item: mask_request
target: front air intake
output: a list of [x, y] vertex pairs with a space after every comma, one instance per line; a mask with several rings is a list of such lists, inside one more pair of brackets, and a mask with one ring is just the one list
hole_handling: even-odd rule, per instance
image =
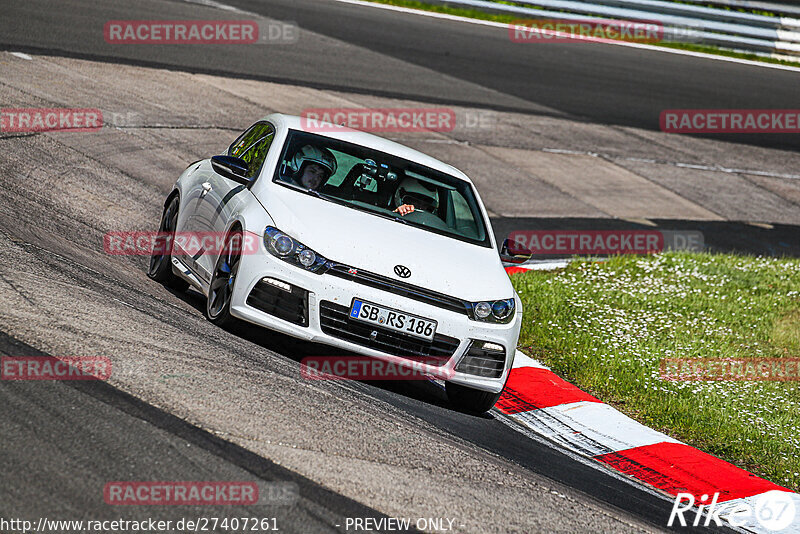
[[498, 344], [489, 342], [473, 340], [468, 351], [455, 368], [457, 372], [488, 378], [498, 378], [502, 376], [505, 364], [505, 348]]
[[264, 278], [256, 284], [246, 301], [248, 305], [263, 312], [284, 320], [304, 327], [308, 326], [308, 291], [273, 278]]

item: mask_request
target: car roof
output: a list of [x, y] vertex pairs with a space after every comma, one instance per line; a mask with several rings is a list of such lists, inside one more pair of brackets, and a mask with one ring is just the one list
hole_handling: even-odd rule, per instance
[[318, 125], [337, 129], [333, 131], [318, 131], [314, 128], [303, 127], [305, 122], [301, 117], [279, 113], [273, 113], [261, 119], [271, 122], [279, 129], [292, 129], [316, 134], [368, 147], [408, 160], [412, 161], [451, 175], [472, 184], [471, 180], [463, 172], [452, 166], [428, 155], [396, 142], [368, 133], [352, 129], [345, 129], [324, 121], [317, 121]]

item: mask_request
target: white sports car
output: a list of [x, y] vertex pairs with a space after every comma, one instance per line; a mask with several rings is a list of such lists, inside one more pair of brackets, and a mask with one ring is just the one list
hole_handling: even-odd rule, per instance
[[[225, 236], [218, 250], [182, 250], [180, 242], [151, 258], [148, 276], [174, 288], [185, 289], [190, 284], [207, 296], [206, 316], [214, 323], [223, 324], [237, 318], [302, 339], [342, 348], [348, 352], [393, 362], [446, 380], [446, 390], [451, 403], [464, 410], [479, 412], [491, 409], [503, 389], [513, 361], [522, 319], [521, 303], [501, 263], [487, 213], [471, 181], [458, 170], [420, 152], [370, 134], [334, 127], [323, 135], [308, 130], [299, 117], [272, 114], [254, 124], [230, 145], [227, 154], [193, 163], [183, 172], [166, 200], [160, 230], [167, 235], [210, 232]], [[503, 256], [504, 261], [524, 261], [525, 256]], [[238, 246], [249, 239], [256, 247]]]

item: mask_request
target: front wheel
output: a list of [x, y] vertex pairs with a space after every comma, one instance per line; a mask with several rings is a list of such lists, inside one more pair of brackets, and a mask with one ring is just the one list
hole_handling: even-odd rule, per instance
[[491, 409], [500, 397], [501, 393], [492, 393], [479, 390], [450, 382], [445, 382], [445, 388], [449, 401], [457, 408], [468, 412], [477, 413], [483, 413]]
[[212, 277], [207, 298], [206, 315], [210, 321], [220, 326], [232, 324], [235, 320], [230, 311], [232, 296], [241, 257], [241, 245], [243, 237], [242, 231], [237, 229], [228, 234], [224, 248], [217, 260]]

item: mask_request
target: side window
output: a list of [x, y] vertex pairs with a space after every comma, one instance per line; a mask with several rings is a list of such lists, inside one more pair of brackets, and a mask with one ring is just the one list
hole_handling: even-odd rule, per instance
[[237, 139], [229, 148], [228, 155], [239, 157], [248, 163], [249, 169], [247, 175], [248, 178], [254, 178], [260, 171], [272, 142], [274, 138], [275, 131], [271, 124], [264, 122], [259, 122], [254, 125]]

